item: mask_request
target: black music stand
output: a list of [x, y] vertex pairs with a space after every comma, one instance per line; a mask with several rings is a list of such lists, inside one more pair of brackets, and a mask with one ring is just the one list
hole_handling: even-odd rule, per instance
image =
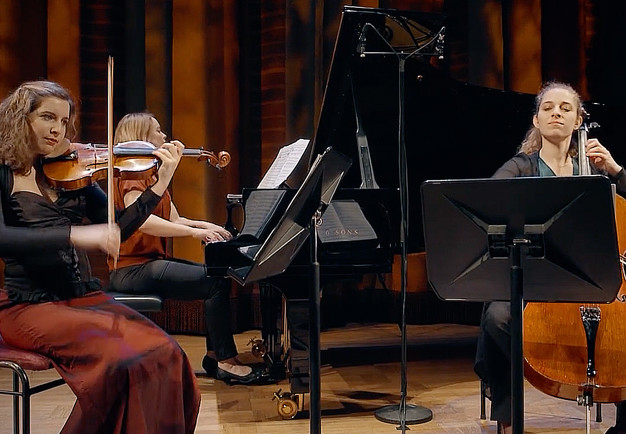
[[320, 335], [320, 281], [319, 264], [317, 260], [317, 236], [316, 229], [342, 178], [351, 165], [351, 160], [329, 147], [313, 164], [305, 179], [291, 201], [279, 222], [262, 245], [238, 249], [252, 260], [251, 265], [235, 269], [229, 268], [227, 274], [242, 285], [280, 274], [285, 271], [308, 237], [311, 236], [311, 284], [309, 298], [310, 327], [309, 331], [310, 363], [310, 433], [321, 433], [320, 381], [321, 374]]
[[524, 301], [601, 303], [613, 301], [621, 284], [619, 252], [617, 243], [612, 189], [608, 178], [598, 175], [567, 177], [428, 181], [421, 186], [428, 279], [436, 294], [444, 300], [491, 301], [511, 301], [511, 387], [513, 432], [521, 434], [524, 430], [522, 313]]

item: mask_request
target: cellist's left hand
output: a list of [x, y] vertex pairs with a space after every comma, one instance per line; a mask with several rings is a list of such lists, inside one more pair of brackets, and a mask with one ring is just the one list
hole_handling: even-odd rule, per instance
[[597, 168], [606, 172], [612, 176], [616, 176], [622, 168], [614, 159], [608, 150], [602, 145], [598, 139], [592, 138], [587, 141], [586, 152], [590, 162]]

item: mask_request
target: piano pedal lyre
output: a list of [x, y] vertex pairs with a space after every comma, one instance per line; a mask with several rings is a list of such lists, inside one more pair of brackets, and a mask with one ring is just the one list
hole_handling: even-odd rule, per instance
[[280, 416], [284, 419], [292, 419], [296, 416], [299, 411], [302, 411], [304, 403], [304, 394], [293, 394], [289, 392], [282, 392], [282, 389], [277, 390], [279, 391], [273, 393], [273, 397], [272, 400], [277, 400], [277, 411]]

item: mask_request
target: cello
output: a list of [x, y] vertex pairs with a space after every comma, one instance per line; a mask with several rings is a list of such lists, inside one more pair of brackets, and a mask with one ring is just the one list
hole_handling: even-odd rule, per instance
[[[589, 431], [589, 411], [594, 402], [613, 403], [626, 400], [626, 281], [622, 272], [622, 282], [615, 300], [607, 304], [561, 303], [544, 303], [530, 302], [523, 309], [524, 376], [536, 388], [549, 395], [578, 402], [587, 407], [587, 427]], [[615, 194], [615, 214], [619, 253], [626, 251], [626, 200]], [[584, 125], [578, 129], [578, 148], [580, 175], [587, 175], [591, 173], [585, 150], [588, 126]]]

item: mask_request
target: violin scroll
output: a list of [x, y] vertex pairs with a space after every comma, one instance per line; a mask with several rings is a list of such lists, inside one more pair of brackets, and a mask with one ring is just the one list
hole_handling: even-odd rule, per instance
[[226, 151], [220, 151], [217, 155], [211, 151], [202, 151], [198, 159], [200, 161], [206, 158], [207, 164], [208, 164], [218, 169], [219, 170], [229, 165], [231, 160], [230, 154]]

